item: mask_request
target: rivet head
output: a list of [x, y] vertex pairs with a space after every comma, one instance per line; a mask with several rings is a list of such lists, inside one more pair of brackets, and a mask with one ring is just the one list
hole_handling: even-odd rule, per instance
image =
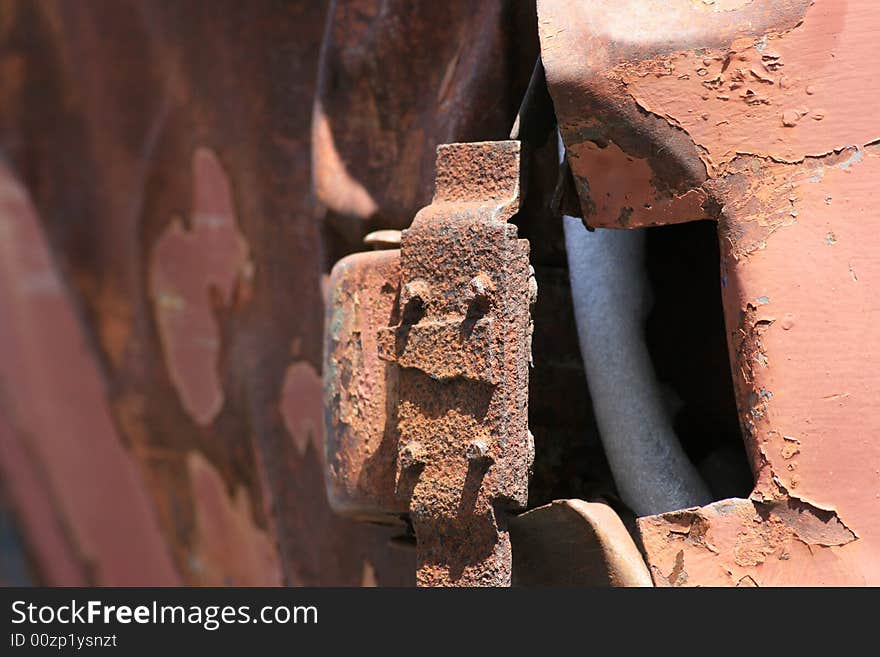
[[411, 441], [403, 446], [400, 451], [399, 457], [401, 469], [411, 469], [423, 465], [425, 461], [424, 450], [419, 441]]
[[469, 301], [473, 301], [488, 302], [492, 291], [492, 282], [488, 275], [480, 273], [468, 282], [466, 290], [466, 296]]
[[429, 296], [429, 290], [427, 282], [421, 279], [415, 279], [404, 284], [401, 289], [401, 304], [406, 305], [412, 302], [420, 304], [425, 304]]
[[480, 461], [491, 460], [489, 456], [489, 449], [484, 440], [474, 440], [468, 444], [466, 452], [467, 458], [471, 461]]

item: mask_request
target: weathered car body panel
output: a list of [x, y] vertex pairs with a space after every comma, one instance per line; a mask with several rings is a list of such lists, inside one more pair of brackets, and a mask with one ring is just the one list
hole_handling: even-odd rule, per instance
[[880, 86], [864, 67], [871, 34], [880, 26], [880, 13], [872, 2], [668, 2], [603, 3], [541, 1], [538, 5], [544, 63], [587, 224], [623, 228], [707, 218], [717, 219], [722, 249], [721, 280], [732, 368], [744, 438], [757, 483], [749, 500], [734, 500], [639, 521], [647, 557], [657, 584], [878, 584], [880, 550], [877, 512], [880, 452], [876, 400], [880, 346], [873, 237], [880, 214], [869, 198], [876, 175], [878, 126], [870, 109], [880, 106]]

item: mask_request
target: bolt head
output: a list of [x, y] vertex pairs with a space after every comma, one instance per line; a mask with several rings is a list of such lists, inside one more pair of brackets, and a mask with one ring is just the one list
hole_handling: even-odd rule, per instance
[[489, 449], [487, 444], [482, 440], [474, 440], [468, 444], [466, 452], [467, 458], [472, 461], [482, 461], [489, 458]]

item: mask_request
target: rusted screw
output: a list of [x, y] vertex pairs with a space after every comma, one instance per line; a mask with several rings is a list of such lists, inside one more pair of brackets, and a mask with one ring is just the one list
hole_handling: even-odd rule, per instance
[[412, 469], [419, 466], [424, 465], [424, 449], [418, 441], [412, 441], [404, 445], [400, 452], [400, 464], [402, 469]]
[[484, 461], [491, 460], [489, 453], [489, 449], [484, 440], [474, 440], [468, 444], [466, 452], [468, 460], [476, 462], [479, 461]]

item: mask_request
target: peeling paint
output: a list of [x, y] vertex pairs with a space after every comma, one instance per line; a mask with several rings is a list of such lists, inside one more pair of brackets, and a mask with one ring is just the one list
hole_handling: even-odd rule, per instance
[[251, 510], [251, 500], [245, 486], [237, 486], [231, 496], [221, 475], [201, 453], [193, 451], [187, 457], [187, 467], [192, 487], [192, 497], [195, 507], [195, 527], [189, 564], [194, 577], [202, 586], [279, 586], [282, 582], [276, 547], [268, 533], [255, 525]]
[[[0, 164], [0, 381], [0, 468], [15, 500], [27, 499], [20, 510], [30, 518], [24, 526], [30, 540], [45, 541], [36, 552], [54, 561], [41, 569], [46, 576], [60, 579], [49, 583], [86, 583], [100, 585], [175, 585], [180, 581], [161, 533], [152, 501], [137, 466], [118, 433], [106, 399], [105, 383], [90, 353], [86, 334], [77, 314], [77, 308], [56, 268], [35, 207], [27, 191], [5, 164]], [[38, 497], [29, 493], [34, 484], [42, 488]], [[139, 564], [139, 569], [130, 568], [133, 561]]]
[[[880, 456], [873, 437], [880, 428], [877, 421], [875, 356], [880, 348], [880, 307], [871, 291], [841, 288], [854, 282], [852, 271], [857, 267], [873, 282], [880, 274], [873, 254], [873, 206], [868, 202], [880, 171], [880, 159], [868, 148], [848, 148], [823, 158], [808, 158], [799, 165], [777, 165], [792, 168], [792, 175], [770, 179], [767, 189], [785, 180], [777, 192], [781, 206], [789, 196], [801, 210], [799, 221], [788, 225], [770, 245], [747, 251], [727, 233], [725, 264], [736, 294], [725, 298], [727, 322], [740, 317], [729, 339], [736, 346], [734, 375], [740, 408], [754, 409], [743, 423], [753, 452], [757, 482], [752, 499], [775, 504], [773, 517], [789, 514], [785, 521], [798, 538], [827, 549], [847, 548], [847, 555], [833, 558], [833, 570], [841, 583], [877, 582], [880, 528], [874, 504], [863, 492], [877, 486], [869, 468]], [[760, 292], [771, 298], [782, 322], [759, 325], [756, 307], [746, 302]], [[759, 354], [771, 366], [764, 368], [745, 366]], [[773, 400], [761, 400], [755, 391], [773, 389]], [[780, 504], [809, 505], [809, 514], [793, 510]], [[824, 175], [810, 183], [809, 175], [819, 165]], [[833, 212], [826, 201], [832, 188], [836, 200]], [[755, 224], [761, 216], [756, 212], [741, 220]], [[736, 222], [737, 213], [728, 208], [729, 220]], [[822, 531], [823, 539], [816, 539], [816, 530]], [[820, 551], [809, 554], [814, 561]], [[816, 572], [817, 582], [825, 576]]]
[[741, 585], [760, 586], [802, 583], [806, 581], [822, 584], [865, 581], [846, 565], [837, 551], [855, 544], [856, 537], [833, 512], [824, 511], [798, 501], [791, 500], [769, 503], [732, 499], [718, 502], [703, 508], [639, 519], [639, 527], [654, 579], [657, 586], [718, 585], [736, 586]]
[[[656, 190], [653, 182], [654, 174], [648, 160], [629, 155], [617, 145], [610, 141], [600, 146], [592, 141], [584, 141], [572, 145], [567, 152], [568, 159], [577, 167], [579, 177], [575, 179], [576, 186], [581, 180], [588, 180], [589, 184], [579, 191], [581, 197], [591, 199], [591, 203], [586, 207], [585, 220], [591, 225], [627, 228], [633, 226], [662, 225], [709, 218], [710, 214], [705, 207], [708, 197], [704, 190], [692, 189], [680, 194], [671, 191], [663, 193]], [[618, 174], [622, 168], [628, 172], [624, 178]]]
[[194, 153], [192, 165], [194, 190], [190, 226], [186, 229], [177, 218], [170, 222], [153, 249], [150, 274], [150, 290], [170, 378], [187, 413], [200, 425], [209, 425], [221, 410], [224, 400], [218, 360], [221, 350], [220, 331], [214, 305], [227, 308], [233, 305], [238, 287], [253, 276], [248, 244], [239, 232], [229, 179], [215, 153], [203, 147]]
[[[819, 157], [843, 146], [870, 142], [879, 136], [872, 114], [859, 109], [873, 106], [880, 92], [880, 79], [860, 74], [874, 29], [872, 0], [860, 0], [844, 3], [822, 0], [811, 4], [799, 25], [789, 30], [768, 32], [759, 40], [747, 37], [734, 40], [727, 49], [703, 49], [671, 53], [657, 60], [622, 65], [615, 71], [640, 107], [660, 117], [666, 117], [683, 130], [701, 147], [700, 154], [712, 176], [722, 175], [727, 164], [738, 155], [748, 154], [788, 163], [798, 163], [808, 156]], [[717, 81], [712, 87], [725, 90], [733, 104], [706, 93], [706, 83], [697, 77], [683, 77], [678, 73], [691, 73], [701, 68], [707, 71], [705, 78]], [[710, 118], [707, 122], [696, 116], [689, 109], [697, 107]], [[801, 119], [811, 113], [820, 119], [804, 126]], [[664, 75], [655, 74], [662, 68]]]
[[765, 514], [773, 521], [779, 521], [791, 528], [795, 535], [807, 545], [840, 546], [856, 540], [856, 536], [840, 519], [835, 512], [822, 510], [802, 501], [790, 497], [787, 501], [774, 504], [758, 504], [760, 511]]
[[[614, 143], [622, 155], [606, 162], [605, 178], [634, 179], [657, 190], [704, 191], [704, 208], [717, 219], [722, 249], [722, 292], [738, 409], [757, 484], [749, 500], [718, 503], [697, 511], [710, 525], [711, 546], [682, 546], [681, 533], [666, 530], [670, 522], [642, 519], [643, 536], [655, 579], [678, 581], [686, 572], [689, 584], [880, 583], [880, 522], [875, 497], [865, 494], [878, 484], [869, 466], [880, 458], [880, 412], [874, 392], [880, 384], [880, 307], [875, 293], [880, 271], [875, 255], [877, 218], [874, 189], [880, 176], [874, 108], [880, 98], [880, 79], [871, 74], [873, 36], [880, 27], [880, 12], [871, 0], [751, 2], [727, 13], [703, 11], [686, 0], [628, 0], [588, 3], [539, 1], [542, 56], [565, 144], [573, 155]], [[570, 160], [587, 221], [597, 200], [586, 157]], [[632, 215], [625, 228], [648, 224], [649, 217]], [[621, 227], [610, 214], [599, 223], [592, 212], [592, 224]], [[583, 114], [603, 129], [583, 132]], [[650, 171], [639, 173], [640, 157]]]
[[[807, 183], [830, 189], [838, 178], [825, 179], [831, 170], [847, 170], [862, 158], [855, 160], [854, 155], [863, 151], [854, 146], [838, 149], [818, 157], [806, 157], [799, 164], [781, 164], [768, 159], [751, 156], [738, 156], [729, 163], [723, 176], [715, 181], [708, 182], [707, 186], [715, 196], [726, 199], [722, 212], [720, 230], [722, 237], [730, 243], [733, 255], [738, 258], [747, 256], [766, 247], [768, 239], [778, 230], [793, 225], [803, 213], [802, 200]], [[832, 243], [838, 240], [837, 234], [827, 230], [823, 238], [827, 240], [829, 234], [833, 235]], [[847, 162], [851, 163], [845, 168], [840, 165]]]
[[322, 379], [311, 364], [301, 361], [291, 364], [286, 370], [279, 404], [284, 424], [300, 455], [304, 455], [310, 444], [317, 454], [323, 454], [324, 436], [322, 405]]

